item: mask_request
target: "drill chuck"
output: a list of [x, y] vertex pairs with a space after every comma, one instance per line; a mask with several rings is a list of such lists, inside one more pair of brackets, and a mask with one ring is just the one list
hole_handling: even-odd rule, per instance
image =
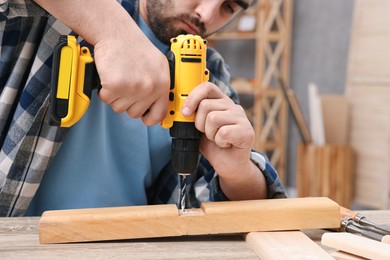
[[197, 168], [199, 157], [199, 142], [201, 134], [199, 130], [196, 129], [194, 123], [188, 122], [174, 122], [173, 126], [170, 129], [170, 134], [172, 138], [172, 164], [173, 168], [177, 173], [184, 174], [190, 174]]

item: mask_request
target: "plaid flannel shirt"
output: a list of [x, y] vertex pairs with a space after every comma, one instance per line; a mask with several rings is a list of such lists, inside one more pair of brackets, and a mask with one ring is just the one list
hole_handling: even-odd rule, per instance
[[[72, 33], [70, 29], [44, 11], [32, 1], [26, 0], [0, 0], [0, 126], [0, 216], [22, 216], [29, 205], [51, 160], [59, 149], [66, 133], [66, 129], [48, 125], [47, 111], [49, 103], [51, 68], [53, 49], [58, 40], [60, 35]], [[191, 186], [189, 197], [193, 206], [198, 206], [201, 201], [211, 201], [226, 200], [219, 186], [217, 175], [206, 159], [202, 158], [196, 175]], [[168, 164], [153, 187], [148, 191], [150, 203], [173, 203], [177, 201], [175, 197], [178, 183], [176, 175]], [[230, 75], [221, 57], [216, 51], [208, 49], [207, 62], [211, 75], [211, 80], [235, 100], [238, 95], [229, 87]], [[260, 156], [260, 160], [255, 160], [263, 172], [267, 182], [269, 198], [276, 198], [287, 197], [284, 188], [274, 168], [261, 156], [253, 152], [253, 157]], [[133, 16], [138, 15], [137, 4], [136, 0], [122, 0], [120, 4]]]

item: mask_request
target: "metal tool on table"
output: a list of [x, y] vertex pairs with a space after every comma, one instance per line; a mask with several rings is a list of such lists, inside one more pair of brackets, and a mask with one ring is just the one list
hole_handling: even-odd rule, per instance
[[379, 225], [369, 220], [361, 214], [352, 211], [343, 207], [340, 207], [341, 215], [342, 218], [341, 223], [342, 230], [346, 232], [362, 235], [362, 236], [373, 239], [379, 241], [383, 241], [384, 238], [390, 236], [390, 227], [383, 225]]
[[[209, 79], [209, 72], [206, 67], [206, 41], [199, 36], [188, 34], [171, 39], [171, 49], [167, 55], [170, 68], [171, 83], [169, 97], [169, 106], [168, 113], [161, 123], [162, 127], [169, 128], [172, 139], [172, 166], [179, 176], [180, 192], [178, 206], [183, 212], [186, 207], [187, 176], [194, 172], [197, 167], [199, 158], [199, 141], [201, 134], [194, 126], [195, 115], [186, 118], [179, 112], [192, 89]], [[53, 56], [51, 87], [50, 124], [58, 126], [70, 127], [80, 120], [87, 110], [89, 106], [92, 90], [101, 88], [100, 82], [93, 59], [88, 47], [80, 47], [75, 37], [70, 35], [60, 37]]]

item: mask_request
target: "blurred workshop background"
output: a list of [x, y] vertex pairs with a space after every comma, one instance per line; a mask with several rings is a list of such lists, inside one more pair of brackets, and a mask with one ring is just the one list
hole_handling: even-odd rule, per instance
[[390, 0], [259, 0], [257, 5], [249, 10], [222, 32], [209, 39], [209, 45], [220, 51], [231, 68], [233, 84], [239, 92], [242, 104], [247, 110], [256, 132], [256, 148], [267, 155], [278, 171], [291, 197], [314, 196], [327, 196], [337, 201], [340, 205], [357, 209], [390, 209], [390, 50], [390, 17], [385, 10], [390, 10]]

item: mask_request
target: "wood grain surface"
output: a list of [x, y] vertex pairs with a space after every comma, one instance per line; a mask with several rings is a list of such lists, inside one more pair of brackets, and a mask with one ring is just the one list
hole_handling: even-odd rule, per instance
[[257, 231], [295, 230], [313, 228], [336, 228], [340, 226], [340, 212], [339, 205], [328, 198], [322, 197], [314, 198], [300, 198], [265, 200], [210, 202], [201, 204], [201, 209], [190, 209], [182, 215], [175, 205], [161, 205], [126, 207], [100, 208], [72, 210], [46, 211], [42, 216], [39, 223], [39, 233], [41, 243], [55, 243], [100, 241], [139, 238], [166, 237], [175, 236], [238, 233]]

